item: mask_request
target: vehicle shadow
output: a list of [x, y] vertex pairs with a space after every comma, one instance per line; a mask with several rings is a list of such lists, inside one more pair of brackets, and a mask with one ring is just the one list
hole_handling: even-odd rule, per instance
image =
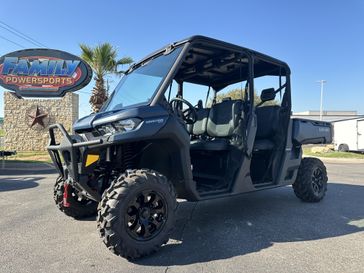
[[192, 264], [224, 259], [259, 251], [269, 247], [278, 242], [288, 242], [305, 241], [336, 237], [358, 232], [364, 230], [364, 186], [346, 184], [330, 183], [327, 195], [321, 203], [303, 203], [294, 196], [291, 187], [277, 189], [236, 196], [231, 198], [219, 199], [196, 203], [180, 203], [178, 210], [177, 228], [168, 244], [166, 245], [156, 254], [133, 262], [142, 265], [167, 266]]
[[34, 178], [30, 177], [16, 177], [12, 178], [7, 178], [5, 179], [1, 178], [0, 183], [0, 192], [11, 191], [20, 190], [37, 187], [39, 185], [36, 181], [40, 180], [45, 177], [38, 177]]
[[83, 218], [77, 219], [77, 221], [82, 222], [95, 222], [97, 218], [96, 214], [95, 216], [94, 214], [93, 216], [91, 216]]

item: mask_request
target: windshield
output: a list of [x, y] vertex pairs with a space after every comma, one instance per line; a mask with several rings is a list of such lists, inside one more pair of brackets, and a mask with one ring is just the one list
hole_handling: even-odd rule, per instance
[[145, 104], [149, 102], [170, 70], [180, 52], [181, 52], [182, 47], [177, 47], [174, 51], [167, 55], [162, 55], [151, 60], [143, 64], [123, 77], [104, 107], [103, 111], [108, 111], [117, 110], [129, 106], [139, 104]]

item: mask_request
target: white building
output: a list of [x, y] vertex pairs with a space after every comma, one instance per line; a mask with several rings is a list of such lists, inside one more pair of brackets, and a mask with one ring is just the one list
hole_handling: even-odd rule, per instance
[[[334, 121], [350, 119], [364, 117], [364, 115], [358, 115], [357, 111], [323, 111], [322, 120], [325, 121], [330, 122]], [[314, 120], [320, 120], [320, 111], [312, 110], [308, 110], [310, 111], [299, 112], [293, 113], [292, 116], [294, 118], [300, 118]]]

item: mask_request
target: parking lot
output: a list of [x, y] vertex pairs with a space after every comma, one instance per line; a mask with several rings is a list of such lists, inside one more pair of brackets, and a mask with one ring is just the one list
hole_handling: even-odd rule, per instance
[[77, 221], [67, 217], [57, 210], [53, 202], [52, 189], [56, 174], [46, 166], [32, 165], [32, 172], [28, 166], [5, 166], [9, 169], [0, 169], [0, 267], [1, 272], [192, 272], [363, 272], [364, 264], [364, 162], [336, 162], [331, 160], [326, 162], [329, 178], [329, 183], [327, 195], [323, 202], [315, 204], [302, 203], [294, 195], [291, 187], [287, 187], [238, 196], [227, 199], [219, 199], [196, 203], [179, 202], [177, 227], [170, 242], [153, 256], [130, 262], [114, 255], [104, 246], [97, 233], [95, 219]]

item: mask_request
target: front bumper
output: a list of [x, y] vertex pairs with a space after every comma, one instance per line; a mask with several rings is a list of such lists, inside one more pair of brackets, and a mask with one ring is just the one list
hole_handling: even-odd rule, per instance
[[[85, 162], [91, 148], [95, 147], [103, 144], [103, 139], [99, 139], [88, 141], [84, 141], [80, 138], [76, 138], [75, 136], [70, 136], [61, 124], [54, 124], [49, 127], [50, 140], [47, 149], [54, 164], [54, 165], [61, 177], [89, 198], [100, 202], [100, 195], [89, 187], [87, 184], [91, 168], [86, 166]], [[57, 144], [55, 130], [57, 129], [61, 134], [61, 141]]]

